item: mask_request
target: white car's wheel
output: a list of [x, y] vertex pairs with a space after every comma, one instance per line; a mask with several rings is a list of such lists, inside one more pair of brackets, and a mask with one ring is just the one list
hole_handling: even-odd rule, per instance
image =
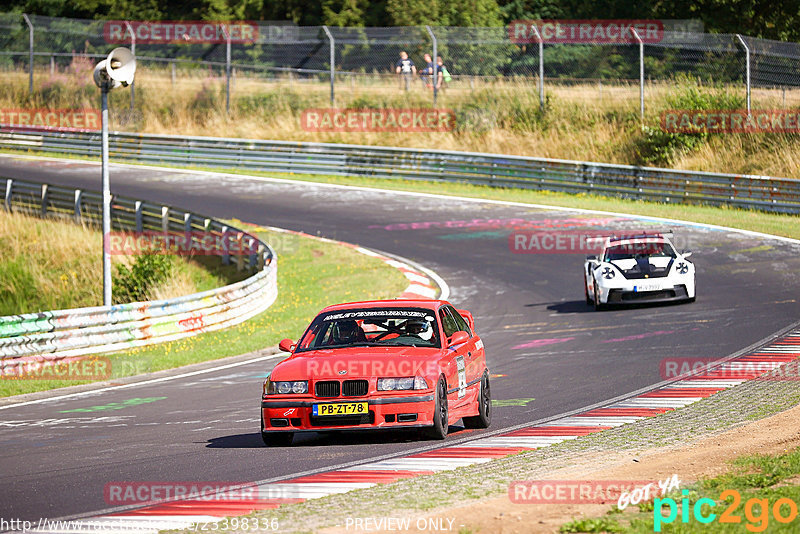
[[597, 283], [595, 281], [594, 288], [594, 297], [593, 302], [595, 310], [598, 311], [604, 310], [607, 306], [601, 302], [599, 294], [598, 289]]

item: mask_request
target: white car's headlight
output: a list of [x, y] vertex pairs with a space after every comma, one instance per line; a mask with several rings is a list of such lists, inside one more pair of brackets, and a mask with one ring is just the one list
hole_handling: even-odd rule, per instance
[[613, 268], [606, 266], [601, 273], [601, 275], [604, 279], [608, 279], [609, 280], [614, 278], [615, 276], [615, 272]]
[[268, 381], [265, 384], [264, 390], [266, 395], [283, 394], [302, 394], [308, 392], [308, 381]]
[[380, 391], [407, 390], [412, 390], [427, 389], [428, 386], [426, 380], [422, 377], [415, 377], [387, 378], [379, 378], [377, 382], [377, 390]]

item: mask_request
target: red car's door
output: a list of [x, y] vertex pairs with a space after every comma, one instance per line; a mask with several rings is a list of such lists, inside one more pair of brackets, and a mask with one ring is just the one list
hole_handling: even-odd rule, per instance
[[469, 388], [466, 398], [471, 402], [475, 402], [480, 388], [472, 386], [480, 381], [486, 367], [485, 360], [485, 352], [483, 348], [483, 344], [479, 337], [476, 335], [468, 321], [461, 315], [459, 311], [449, 306], [448, 311], [450, 312], [457, 324], [459, 330], [467, 332], [470, 336], [470, 340], [467, 344], [466, 363], [466, 375], [467, 387]]
[[448, 398], [452, 408], [457, 408], [474, 401], [474, 396], [467, 393], [467, 385], [469, 381], [470, 363], [474, 347], [474, 341], [472, 340], [450, 347], [448, 341], [454, 334], [462, 329], [451, 311], [447, 306], [439, 309], [439, 318], [441, 322], [444, 334], [444, 343], [445, 348], [447, 387], [449, 393]]

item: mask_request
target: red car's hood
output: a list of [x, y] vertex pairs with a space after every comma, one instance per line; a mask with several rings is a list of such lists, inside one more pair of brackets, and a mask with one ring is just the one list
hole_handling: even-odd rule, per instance
[[325, 349], [298, 353], [276, 365], [270, 375], [270, 380], [336, 379], [355, 378], [427, 376], [438, 372], [438, 359], [443, 349], [432, 348], [404, 347], [360, 347], [348, 349]]

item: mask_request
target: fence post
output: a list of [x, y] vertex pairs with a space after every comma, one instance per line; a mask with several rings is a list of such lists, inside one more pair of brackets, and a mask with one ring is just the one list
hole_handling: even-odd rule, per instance
[[426, 29], [431, 38], [432, 42], [432, 48], [433, 58], [432, 56], [433, 69], [431, 81], [433, 85], [433, 106], [436, 107], [438, 92], [436, 86], [438, 80], [437, 75], [438, 64], [437, 63], [437, 44], [438, 46], [437, 39], [430, 26], [426, 24]]
[[[136, 52], [136, 41], [135, 34], [131, 25], [129, 21], [125, 22], [128, 31], [131, 36], [131, 52], [135, 58]], [[135, 81], [130, 82], [130, 111], [133, 112], [135, 104]]]
[[630, 28], [639, 45], [639, 55], [640, 101], [640, 119], [643, 125], [644, 121], [644, 43], [635, 28]]
[[540, 109], [543, 113], [545, 107], [544, 94], [544, 87], [543, 83], [544, 75], [543, 48], [543, 40], [535, 24], [530, 27], [535, 33], [538, 42], [539, 56], [539, 85]]
[[751, 62], [750, 49], [740, 34], [735, 34], [738, 40], [745, 50], [746, 54], [746, 105], [747, 109], [748, 117], [751, 116]]
[[48, 189], [48, 184], [42, 184], [41, 189], [41, 218], [45, 218], [47, 214]]
[[33, 95], [33, 79], [34, 75], [33, 71], [34, 67], [34, 28], [27, 14], [22, 13], [22, 16], [29, 29], [29, 93]]
[[323, 25], [322, 27], [327, 36], [329, 41], [330, 69], [330, 101], [332, 106], [334, 105], [335, 97], [335, 42], [334, 38], [326, 25]]
[[231, 67], [231, 37], [228, 25], [223, 25], [223, 29], [225, 34], [226, 40], [226, 113], [230, 114], [230, 89]]

